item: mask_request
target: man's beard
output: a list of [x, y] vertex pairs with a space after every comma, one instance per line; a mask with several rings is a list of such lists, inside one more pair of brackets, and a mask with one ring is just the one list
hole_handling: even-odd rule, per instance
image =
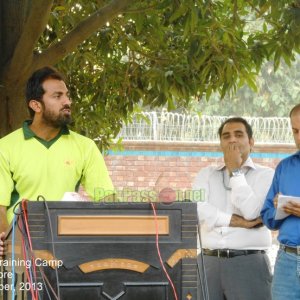
[[43, 118], [44, 123], [54, 128], [60, 128], [72, 123], [73, 120], [72, 119], [71, 115], [67, 114], [64, 114], [63, 109], [67, 108], [70, 109], [70, 107], [65, 107], [58, 113], [60, 114], [56, 115], [52, 112], [44, 109]]

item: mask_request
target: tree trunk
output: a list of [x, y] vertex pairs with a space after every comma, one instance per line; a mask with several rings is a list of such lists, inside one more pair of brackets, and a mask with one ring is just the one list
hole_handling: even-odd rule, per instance
[[[1, 22], [0, 29], [0, 138], [19, 127], [25, 117], [26, 119], [26, 106], [25, 106], [23, 93], [24, 89], [24, 75], [18, 74], [7, 74], [7, 67], [14, 54], [16, 46], [22, 33], [23, 27], [31, 5], [31, 0], [11, 0], [9, 1], [0, 1], [0, 18]], [[20, 65], [25, 62], [20, 61]]]
[[5, 92], [3, 88], [1, 88], [0, 91], [0, 130], [0, 138], [4, 136], [8, 131], [9, 133], [9, 126], [7, 110], [8, 110], [7, 105], [7, 100], [5, 96]]
[[20, 127], [23, 121], [29, 117], [26, 106], [25, 98], [24, 93], [24, 81], [13, 84], [7, 84], [2, 88], [0, 90], [0, 138], [4, 136], [10, 132]]

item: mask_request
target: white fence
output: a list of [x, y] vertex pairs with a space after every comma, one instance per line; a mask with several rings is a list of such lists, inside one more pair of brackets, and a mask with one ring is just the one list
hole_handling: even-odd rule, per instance
[[[204, 115], [200, 116], [195, 114], [191, 115], [178, 113], [163, 112], [144, 112], [134, 116], [132, 123], [125, 124], [118, 136], [123, 138], [123, 140], [160, 141], [185, 141], [192, 142], [194, 141], [215, 142], [219, 141], [218, 133], [218, 129], [221, 123], [229, 117], [221, 116], [208, 116]], [[289, 118], [279, 118], [245, 117], [252, 127], [256, 143], [293, 143], [292, 135], [289, 120]]]

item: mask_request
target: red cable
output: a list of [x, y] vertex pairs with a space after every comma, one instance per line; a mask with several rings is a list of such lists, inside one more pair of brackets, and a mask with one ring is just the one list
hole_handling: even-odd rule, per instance
[[[31, 254], [33, 254], [33, 250], [32, 245], [30, 233], [28, 223], [27, 214], [27, 210], [25, 206], [26, 205], [26, 201], [24, 200], [22, 200], [22, 208], [23, 212], [24, 220], [25, 225], [28, 238], [30, 249]], [[36, 267], [35, 262], [32, 256], [31, 259], [33, 266], [33, 275], [35, 279], [37, 278], [36, 273]], [[36, 288], [35, 292], [35, 296], [34, 300], [37, 299], [38, 299], [38, 291]], [[30, 287], [31, 290], [33, 288], [31, 284]]]
[[[32, 287], [32, 283], [28, 270], [27, 266], [25, 266], [25, 270], [27, 281], [28, 281], [30, 286], [30, 290], [32, 297], [33, 300], [38, 300], [35, 296], [31, 287]], [[27, 257], [26, 253], [25, 248], [24, 236], [22, 234], [22, 248], [24, 260], [27, 261]]]
[[158, 224], [156, 211], [154, 203], [151, 202], [152, 209], [155, 217], [156, 233], [156, 246], [158, 255], [160, 262], [161, 265], [166, 276], [168, 280], [171, 285], [173, 292], [175, 300], [178, 300], [178, 298], [176, 290], [171, 278], [170, 277], [164, 265], [161, 255], [159, 245], [159, 235]]
[[45, 283], [45, 287], [47, 282], [48, 286], [53, 294], [53, 296], [54, 296], [56, 300], [60, 300], [56, 294], [53, 287], [47, 277], [45, 273], [43, 272], [42, 267], [39, 267], [40, 272], [45, 282], [44, 285]]
[[[26, 207], [25, 206], [27, 200], [22, 200], [22, 208], [25, 221], [24, 219], [24, 221], [26, 229], [31, 252], [33, 255], [33, 251], [31, 238], [28, 224], [27, 211]], [[48, 284], [49, 287], [53, 293], [55, 299], [59, 300], [59, 299], [54, 290], [51, 284], [42, 270], [40, 270], [41, 273], [44, 279]], [[26, 273], [27, 279], [29, 279], [31, 294], [32, 294], [33, 300], [38, 300], [38, 290], [34, 291], [36, 292], [36, 295], [34, 296], [32, 288], [32, 286], [29, 274], [27, 268], [26, 269]], [[32, 262], [33, 262], [34, 272], [33, 276], [36, 278], [36, 266], [35, 262], [33, 258], [31, 258]], [[22, 234], [22, 242], [24, 242], [24, 239]], [[24, 253], [25, 251], [25, 244], [24, 246]], [[25, 253], [24, 256], [26, 256]]]

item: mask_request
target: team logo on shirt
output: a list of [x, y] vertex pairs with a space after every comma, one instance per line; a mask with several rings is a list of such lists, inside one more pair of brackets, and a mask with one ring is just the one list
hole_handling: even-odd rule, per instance
[[70, 166], [73, 165], [73, 161], [69, 160], [67, 160], [64, 162], [66, 166]]

